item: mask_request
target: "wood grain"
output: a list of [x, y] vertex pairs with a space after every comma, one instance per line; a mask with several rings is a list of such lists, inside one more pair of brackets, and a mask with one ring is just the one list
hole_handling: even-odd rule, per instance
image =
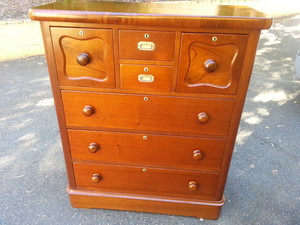
[[[165, 66], [143, 65], [121, 64], [120, 67], [121, 89], [134, 90], [145, 90], [160, 91], [169, 92], [171, 91], [173, 72], [173, 67], [169, 66]], [[142, 75], [153, 76], [154, 81], [150, 82], [142, 82], [138, 80], [138, 75]]]
[[[121, 133], [117, 132], [103, 132], [93, 131], [73, 130], [68, 129], [68, 133], [71, 152], [73, 160], [86, 161], [84, 162], [90, 161], [113, 164], [142, 165], [157, 167], [164, 167], [197, 170], [206, 170], [219, 171], [221, 165], [225, 143], [225, 139], [214, 139], [196, 138], [146, 134]], [[89, 147], [91, 143], [96, 143], [99, 145], [99, 149], [94, 153], [90, 152]], [[203, 156], [200, 161], [194, 159], [194, 151], [201, 151]]]
[[[228, 131], [228, 127], [230, 120], [231, 112], [235, 101], [230, 100], [212, 99], [189, 98], [154, 96], [132, 95], [121, 94], [123, 95], [99, 93], [79, 92], [63, 91], [62, 96], [67, 126], [75, 126], [79, 127], [83, 126], [135, 130], [144, 130], [176, 132], [199, 134], [203, 134], [226, 135]], [[87, 105], [94, 107], [95, 113], [89, 117], [82, 116], [82, 109]], [[199, 123], [198, 114], [202, 112], [206, 112], [210, 119], [204, 124]]]
[[[218, 34], [202, 34], [182, 33], [182, 40], [178, 79], [178, 85], [177, 90], [180, 92], [196, 92], [209, 93], [232, 94], [236, 93], [244, 60], [245, 50], [248, 38], [248, 35]], [[216, 68], [212, 71], [208, 72], [205, 68], [205, 64], [207, 60], [211, 60], [216, 63]]]
[[[76, 183], [77, 188], [85, 190], [95, 190], [107, 192], [126, 193], [145, 195], [160, 196], [177, 197], [193, 199], [206, 199], [210, 200], [214, 199], [216, 189], [218, 181], [219, 173], [210, 173], [190, 171], [180, 170], [171, 170], [146, 167], [117, 166], [104, 164], [73, 163]], [[199, 187], [191, 191], [189, 188], [189, 181], [193, 181], [197, 182]], [[92, 181], [93, 174], [99, 174], [101, 177], [101, 181], [97, 183]]]
[[220, 215], [222, 207], [224, 203], [224, 197], [219, 201], [207, 201], [203, 200], [199, 201], [195, 200], [165, 197], [151, 196], [147, 196], [124, 194], [101, 192], [97, 191], [77, 190], [67, 188], [72, 206], [78, 208], [102, 208], [106, 209], [127, 210], [144, 212], [176, 215], [191, 216], [200, 218], [205, 219], [218, 219]]
[[[115, 86], [115, 77], [114, 70], [112, 36], [112, 31], [108, 29], [96, 29], [68, 28], [52, 27], [51, 30], [52, 40], [60, 85], [80, 86], [114, 88]], [[88, 54], [89, 60], [87, 64], [83, 66], [78, 63], [78, 57], [82, 54]]]
[[[175, 32], [149, 31], [124, 30], [123, 30], [119, 30], [119, 58], [122, 59], [148, 60], [156, 60], [169, 61], [173, 61], [174, 57], [175, 37]], [[155, 45], [155, 49], [151, 51], [146, 51], [138, 49], [138, 43], [142, 41], [143, 42], [150, 42]], [[148, 38], [144, 37], [148, 34]]]
[[224, 5], [183, 4], [153, 3], [123, 3], [105, 2], [100, 4], [92, 1], [77, 1], [71, 3], [62, 1], [32, 8], [29, 13], [31, 18], [35, 20], [46, 21], [77, 22], [126, 25], [142, 26], [169, 27], [202, 28], [214, 28], [237, 29], [269, 29], [272, 23], [272, 19], [267, 17], [262, 13], [253, 9], [244, 6]]

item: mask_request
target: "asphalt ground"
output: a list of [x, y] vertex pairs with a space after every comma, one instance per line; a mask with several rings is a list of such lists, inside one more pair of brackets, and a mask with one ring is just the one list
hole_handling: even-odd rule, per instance
[[293, 68], [295, 56], [300, 46], [300, 16], [293, 16], [275, 22], [271, 30], [262, 32], [261, 39], [239, 131], [225, 191], [226, 201], [220, 219], [216, 221], [201, 220], [196, 218], [134, 212], [94, 209], [75, 209], [70, 206], [68, 196], [65, 190], [67, 182], [61, 144], [49, 81], [47, 67], [44, 56], [27, 57], [22, 59], [0, 61], [0, 225], [16, 224], [69, 225], [89, 224], [126, 225], [158, 224], [167, 225], [213, 224], [228, 225], [300, 225], [300, 82], [293, 77]]

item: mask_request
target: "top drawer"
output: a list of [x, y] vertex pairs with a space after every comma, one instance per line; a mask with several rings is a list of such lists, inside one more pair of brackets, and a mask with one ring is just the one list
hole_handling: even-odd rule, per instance
[[112, 30], [108, 29], [71, 28], [51, 27], [52, 42], [56, 63], [57, 73], [60, 85], [71, 86], [93, 87], [110, 88], [115, 88], [113, 47], [112, 34]]
[[147, 31], [119, 30], [119, 57], [122, 59], [150, 60], [155, 60], [172, 61], [174, 58], [175, 36], [175, 32], [169, 32]]
[[219, 94], [236, 94], [241, 74], [248, 39], [248, 35], [220, 34], [183, 33], [180, 52], [180, 60], [177, 87], [178, 92], [210, 93]]

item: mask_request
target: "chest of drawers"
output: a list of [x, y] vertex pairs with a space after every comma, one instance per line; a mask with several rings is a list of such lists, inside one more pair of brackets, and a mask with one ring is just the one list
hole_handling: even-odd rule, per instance
[[32, 19], [40, 21], [43, 35], [54, 99], [57, 113], [69, 182], [68, 191], [72, 206], [80, 208], [98, 208], [139, 211], [191, 216], [209, 219], [217, 219], [224, 203], [223, 192], [255, 55], [260, 30], [270, 28], [272, 20], [261, 13], [247, 7], [229, 6], [211, 6], [196, 4], [134, 3], [125, 3], [76, 1], [75, 3], [59, 2], [31, 9], [30, 14]]

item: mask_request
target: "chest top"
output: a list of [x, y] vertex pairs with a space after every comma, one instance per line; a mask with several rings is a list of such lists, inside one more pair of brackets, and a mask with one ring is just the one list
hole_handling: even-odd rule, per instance
[[118, 2], [102, 2], [80, 1], [71, 2], [63, 1], [37, 7], [30, 9], [30, 17], [35, 20], [44, 21], [84, 22], [106, 24], [131, 25], [149, 26], [170, 27], [208, 28], [256, 29], [258, 30], [271, 28], [272, 18], [267, 18], [264, 14], [249, 7], [228, 5], [216, 5], [192, 3], [173, 4], [171, 3], [140, 3]]

